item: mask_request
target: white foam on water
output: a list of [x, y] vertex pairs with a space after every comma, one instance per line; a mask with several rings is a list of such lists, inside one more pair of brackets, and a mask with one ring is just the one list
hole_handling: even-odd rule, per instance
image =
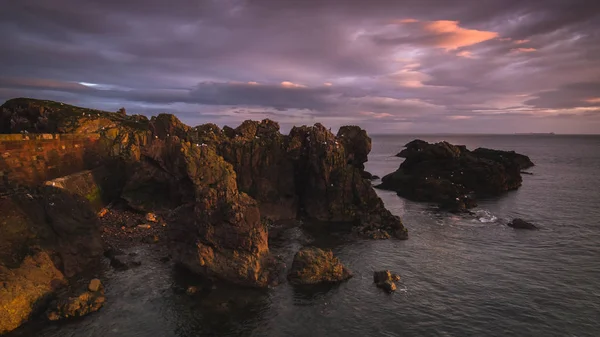
[[479, 222], [484, 223], [492, 223], [497, 222], [498, 218], [490, 212], [486, 210], [476, 210], [475, 213]]

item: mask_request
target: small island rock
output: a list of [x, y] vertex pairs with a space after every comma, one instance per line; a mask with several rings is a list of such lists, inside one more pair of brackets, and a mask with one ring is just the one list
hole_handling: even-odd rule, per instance
[[510, 227], [517, 229], [524, 229], [533, 230], [538, 229], [535, 225], [529, 222], [519, 218], [515, 218], [513, 221], [506, 224]]
[[343, 281], [352, 277], [352, 273], [341, 263], [337, 257], [334, 257], [332, 251], [325, 251], [318, 248], [310, 247], [302, 249], [295, 255], [291, 270], [288, 275], [288, 280], [293, 284], [306, 284], [333, 283]]

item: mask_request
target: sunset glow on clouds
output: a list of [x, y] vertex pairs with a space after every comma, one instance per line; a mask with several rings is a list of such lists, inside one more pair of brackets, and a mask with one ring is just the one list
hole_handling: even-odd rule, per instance
[[286, 2], [273, 0], [235, 1], [202, 0], [167, 3], [157, 0], [99, 1], [57, 0], [7, 1], [0, 12], [0, 38], [4, 41], [0, 61], [0, 100], [23, 96], [57, 100], [112, 111], [124, 106], [132, 113], [172, 112], [191, 125], [208, 122], [235, 125], [246, 119], [274, 118], [286, 129], [295, 124], [321, 123], [333, 127], [349, 123], [365, 126], [370, 132], [599, 132], [600, 120], [600, 4], [585, 0], [560, 1], [466, 0], [458, 1], [374, 0], [367, 5], [359, 0]]

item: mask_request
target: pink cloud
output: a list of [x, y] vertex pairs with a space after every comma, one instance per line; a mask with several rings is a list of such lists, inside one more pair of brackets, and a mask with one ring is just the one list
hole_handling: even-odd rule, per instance
[[514, 43], [517, 44], [524, 44], [530, 42], [530, 40], [526, 39], [522, 40], [515, 40]]
[[471, 116], [458, 115], [454, 115], [452, 116], [448, 116], [447, 119], [454, 120], [465, 120], [470, 119], [473, 117]]
[[534, 48], [516, 48], [511, 50], [514, 52], [516, 52], [525, 53], [534, 52], [538, 50]]
[[289, 81], [280, 82], [282, 87], [291, 88], [304, 88], [307, 86], [299, 84], [297, 84]]

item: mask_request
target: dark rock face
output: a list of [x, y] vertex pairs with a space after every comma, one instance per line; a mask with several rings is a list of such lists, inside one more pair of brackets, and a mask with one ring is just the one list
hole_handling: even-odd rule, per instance
[[395, 282], [400, 281], [400, 276], [396, 274], [392, 274], [389, 270], [385, 270], [381, 271], [374, 271], [374, 282], [378, 288], [384, 289], [387, 292], [392, 292], [396, 290], [396, 286]]
[[507, 224], [510, 227], [517, 229], [521, 229], [534, 230], [539, 229], [535, 225], [529, 222], [519, 218], [515, 218], [514, 220]]
[[417, 201], [436, 202], [440, 207], [453, 211], [463, 211], [477, 205], [472, 195], [497, 195], [507, 191], [516, 189], [521, 185], [522, 179], [520, 173], [521, 165], [525, 165], [525, 156], [503, 151], [487, 150], [469, 151], [463, 146], [457, 146], [444, 142], [430, 144], [420, 140], [416, 140], [407, 144], [404, 150], [400, 154], [406, 158], [397, 171], [383, 177], [379, 188], [397, 191], [398, 195]]
[[484, 148], [477, 148], [472, 152], [477, 156], [482, 158], [486, 158], [494, 161], [503, 163], [505, 165], [510, 166], [517, 165], [520, 171], [534, 166], [534, 164], [529, 157], [515, 152], [516, 151], [506, 151], [496, 150]]
[[69, 318], [81, 317], [99, 310], [105, 303], [104, 289], [99, 279], [93, 279], [90, 283], [87, 289], [76, 296], [70, 297], [65, 297], [58, 300], [51, 304], [49, 309], [46, 314], [48, 319], [52, 321]]
[[279, 133], [279, 126], [276, 122], [266, 119], [260, 122], [252, 121], [246, 121], [236, 129], [232, 129], [224, 139], [217, 145], [217, 149], [224, 159], [232, 165], [236, 173], [238, 189], [248, 194], [258, 202], [262, 216], [274, 220], [295, 218], [297, 214], [298, 202], [294, 177], [294, 163], [287, 154], [287, 147], [288, 141], [287, 137]]
[[132, 207], [145, 212], [169, 213], [170, 234], [175, 243], [175, 258], [182, 264], [191, 270], [209, 277], [218, 277], [234, 283], [249, 286], [266, 286], [269, 282], [265, 261], [268, 253], [266, 226], [261, 223], [259, 210], [255, 201], [247, 195], [238, 191], [235, 173], [231, 165], [218, 155], [213, 147], [183, 142], [176, 137], [171, 136], [163, 140], [155, 140], [147, 147], [123, 191], [123, 197]]
[[13, 330], [26, 320], [46, 298], [66, 283], [65, 276], [72, 276], [83, 269], [101, 255], [103, 251], [97, 219], [88, 201], [84, 198], [69, 194], [63, 190], [47, 186], [43, 186], [29, 193], [18, 194], [5, 198], [0, 198], [0, 269], [0, 333]]
[[326, 251], [313, 247], [301, 249], [294, 257], [293, 265], [288, 275], [288, 280], [293, 284], [305, 284], [334, 283], [343, 281], [352, 277], [352, 273], [340, 262], [338, 258], [334, 257], [332, 251]]

